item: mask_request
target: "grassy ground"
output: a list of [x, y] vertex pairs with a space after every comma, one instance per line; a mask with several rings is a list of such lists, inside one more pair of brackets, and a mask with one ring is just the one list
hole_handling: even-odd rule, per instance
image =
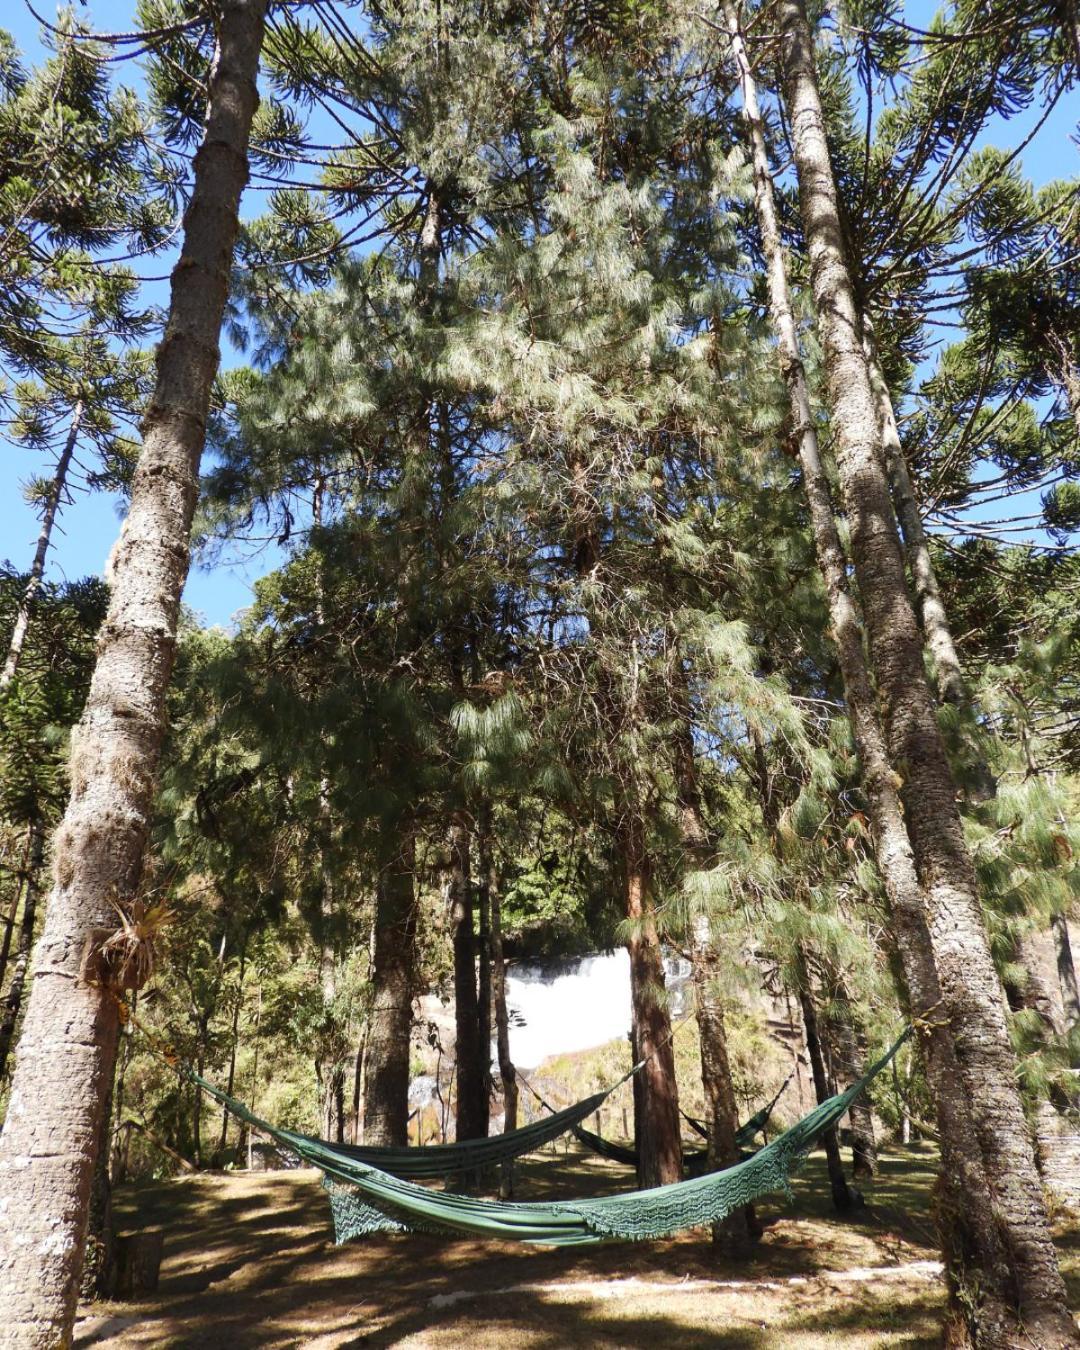
[[[937, 1345], [942, 1294], [928, 1212], [935, 1158], [927, 1145], [887, 1155], [880, 1179], [866, 1188], [867, 1208], [851, 1222], [831, 1214], [821, 1155], [814, 1155], [796, 1182], [796, 1203], [767, 1201], [759, 1207], [768, 1227], [757, 1257], [749, 1266], [722, 1266], [700, 1233], [655, 1243], [617, 1244], [574, 1252], [492, 1242], [448, 1242], [421, 1235], [385, 1235], [334, 1248], [325, 1198], [311, 1172], [196, 1177], [134, 1188], [117, 1195], [119, 1227], [162, 1226], [166, 1235], [160, 1291], [137, 1305], [110, 1304], [82, 1310], [76, 1341], [79, 1347], [190, 1347], [343, 1350], [347, 1347], [497, 1347], [560, 1350], [564, 1347], [723, 1347], [734, 1350], [895, 1347], [910, 1350]], [[563, 1146], [522, 1165], [518, 1194], [524, 1200], [609, 1191], [630, 1186], [627, 1170]], [[1062, 1253], [1072, 1293], [1080, 1304], [1080, 1230], [1061, 1226]]]

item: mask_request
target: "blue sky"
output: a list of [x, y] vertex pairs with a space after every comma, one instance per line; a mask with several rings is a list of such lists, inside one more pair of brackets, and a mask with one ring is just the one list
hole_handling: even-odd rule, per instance
[[[100, 573], [120, 527], [120, 501], [104, 494], [83, 495], [66, 510], [55, 533], [46, 575], [56, 580]], [[210, 570], [194, 564], [184, 593], [185, 602], [208, 623], [227, 625], [250, 600], [252, 583], [276, 564], [280, 552], [272, 545], [253, 556], [250, 546], [226, 555]], [[38, 455], [0, 441], [0, 560], [7, 559], [16, 567], [28, 567], [39, 528], [35, 512], [23, 501], [20, 483], [31, 475], [47, 472]], [[1043, 130], [1023, 155], [1023, 169], [1037, 185], [1056, 177], [1075, 175], [1078, 167], [1075, 137], [1080, 104], [1075, 92], [1061, 101]], [[0, 24], [13, 34], [28, 65], [42, 56], [37, 22], [19, 0], [12, 0]], [[79, 15], [103, 31], [127, 30], [133, 26], [134, 0], [103, 0], [80, 8]], [[988, 130], [982, 140], [1015, 146], [1029, 132], [1039, 112], [1036, 108]], [[926, 0], [914, 0], [904, 11], [910, 23], [925, 26], [935, 6]], [[124, 66], [122, 81], [138, 88], [138, 70]], [[239, 357], [226, 346], [222, 349], [225, 365], [234, 364]], [[161, 303], [167, 289], [159, 282], [153, 289], [153, 299]], [[164, 273], [170, 260], [155, 259], [150, 270]], [[42, 5], [41, 12], [51, 15], [55, 11]]]

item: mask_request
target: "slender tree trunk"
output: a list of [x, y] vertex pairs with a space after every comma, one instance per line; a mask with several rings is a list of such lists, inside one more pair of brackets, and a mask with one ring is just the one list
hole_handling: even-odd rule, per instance
[[454, 959], [455, 1023], [455, 1044], [457, 1091], [455, 1122], [456, 1138], [460, 1140], [483, 1137], [486, 1109], [479, 1037], [476, 959], [470, 850], [471, 837], [468, 827], [459, 820], [450, 826], [450, 850], [451, 858], [449, 896]]
[[14, 677], [19, 665], [36, 598], [42, 582], [46, 558], [56, 517], [64, 496], [68, 474], [84, 411], [83, 402], [79, 398], [74, 406], [68, 435], [58, 461], [46, 498], [41, 528], [28, 580], [16, 618], [4, 667], [0, 675], [0, 690], [6, 687]]
[[[736, 1138], [738, 1126], [737, 1107], [726, 1042], [726, 1029], [719, 985], [719, 959], [710, 937], [707, 918], [691, 917], [688, 939], [695, 993], [701, 1069], [708, 1133], [707, 1159], [709, 1170], [721, 1170], [741, 1160]], [[677, 642], [674, 651], [676, 667], [670, 682], [678, 704], [678, 722], [674, 738], [673, 757], [681, 836], [688, 867], [708, 865], [711, 852], [701, 802], [694, 751], [689, 688]], [[753, 1205], [747, 1205], [712, 1226], [712, 1239], [719, 1252], [732, 1260], [749, 1258], [761, 1233]]]
[[265, 0], [223, 0], [217, 23], [217, 50], [209, 77], [205, 135], [194, 160], [194, 181], [179, 260], [174, 270], [167, 328], [157, 354], [157, 382], [144, 422], [144, 441], [124, 527], [110, 561], [111, 599], [86, 706], [72, 743], [70, 802], [54, 846], [56, 885], [49, 900], [0, 1149], [0, 1212], [20, 1218], [0, 1225], [0, 1320], [10, 1349], [70, 1344], [83, 1251], [95, 1150], [115, 1062], [118, 1016], [110, 993], [80, 976], [94, 965], [99, 935], [115, 929], [114, 899], [129, 900], [138, 888], [164, 729], [165, 696], [173, 661], [178, 610], [189, 559], [189, 541], [211, 387], [219, 362], [218, 343], [238, 222], [239, 199], [247, 178], [247, 143], [257, 101], [256, 77], [264, 28]]
[[[809, 987], [809, 974], [804, 970], [798, 993], [803, 1016], [807, 1049], [818, 1103], [822, 1103], [832, 1095], [826, 1070], [816, 1008]], [[832, 1126], [820, 1136], [826, 1156], [830, 1186], [834, 1207], [838, 1212], [846, 1213], [853, 1207], [854, 1197], [846, 1179], [843, 1167], [836, 1128]]]
[[477, 1046], [481, 1079], [478, 1104], [483, 1137], [487, 1137], [490, 1128], [491, 1082], [492, 994], [491, 921], [491, 896], [492, 866], [490, 857], [489, 822], [486, 809], [478, 841], [478, 859], [480, 878], [477, 888], [478, 914], [477, 959]]
[[941, 700], [962, 707], [968, 702], [968, 696], [959, 657], [941, 597], [915, 492], [899, 436], [892, 400], [879, 361], [870, 321], [864, 312], [861, 316], [863, 349], [874, 398], [884, 460], [897, 516], [901, 527], [918, 610], [927, 646], [932, 654], [938, 691]]
[[630, 929], [628, 941], [635, 1057], [646, 1062], [635, 1077], [641, 1088], [636, 1100], [635, 1132], [639, 1158], [638, 1171], [640, 1186], [647, 1188], [681, 1180], [683, 1167], [679, 1108], [670, 1016], [664, 997], [665, 974], [651, 891], [650, 867], [644, 839], [644, 826], [638, 817], [630, 813], [623, 821], [618, 835], [624, 868], [625, 910]]
[[[518, 1112], [518, 1093], [515, 1067], [511, 1058], [509, 1034], [509, 1020], [506, 996], [506, 976], [501, 923], [501, 900], [497, 877], [492, 869], [489, 873], [489, 889], [491, 948], [492, 986], [498, 1063], [501, 1082], [504, 1114], [503, 1131], [508, 1134], [517, 1128]], [[503, 1164], [500, 1183], [500, 1196], [508, 1198], [513, 1194], [513, 1162], [510, 1160]]]
[[[836, 1014], [828, 1020], [827, 1029], [836, 1075], [844, 1079], [840, 1086], [846, 1088], [860, 1076], [861, 1066], [867, 1059], [865, 1041], [856, 1020], [855, 1012], [842, 985], [835, 995]], [[851, 1135], [852, 1163], [852, 1175], [856, 1180], [874, 1177], [877, 1171], [877, 1152], [871, 1105], [867, 1094], [863, 1093], [855, 1100], [848, 1113]]]
[[1065, 1017], [1066, 1026], [1069, 1030], [1080, 1021], [1080, 988], [1073, 959], [1067, 920], [1063, 914], [1059, 913], [1051, 918], [1051, 929], [1055, 943], [1058, 972]]
[[826, 588], [830, 620], [867, 798], [876, 860], [886, 891], [892, 926], [912, 1011], [919, 1017], [917, 1032], [933, 1094], [942, 1142], [942, 1173], [936, 1215], [942, 1239], [950, 1299], [950, 1342], [1004, 1344], [1018, 1332], [1015, 1285], [967, 1095], [961, 1082], [953, 1033], [941, 1011], [941, 996], [926, 917], [925, 903], [898, 797], [899, 777], [891, 766], [865, 662], [861, 626], [847, 586], [846, 562], [835, 522], [828, 480], [820, 455], [805, 374], [799, 350], [764, 134], [755, 88], [733, 5], [725, 2], [724, 12], [739, 73], [752, 156], [756, 205], [767, 268], [771, 314], [791, 404], [794, 435], [819, 563]]
[[[246, 938], [241, 949], [236, 995], [230, 1029], [230, 1054], [227, 1074], [226, 1093], [231, 1097], [234, 1091], [239, 1037], [239, 1024], [243, 998], [247, 943]], [[224, 1163], [228, 1132], [229, 1110], [223, 1107], [220, 1132], [217, 1146], [214, 1153], [214, 1165], [221, 1167]]]
[[37, 828], [34, 822], [28, 827], [21, 865], [16, 875], [16, 887], [9, 912], [4, 922], [3, 938], [0, 942], [0, 989], [2, 989], [6, 975], [19, 910], [22, 903], [29, 873], [35, 833]]
[[407, 1144], [409, 1064], [416, 945], [415, 836], [411, 824], [401, 825], [400, 852], [381, 869], [378, 885], [372, 977], [372, 1008], [365, 1054], [364, 1097], [364, 1141], [369, 1144], [403, 1146]]
[[[696, 1001], [702, 1083], [705, 1100], [708, 1135], [707, 1158], [709, 1171], [721, 1170], [740, 1162], [740, 1151], [736, 1142], [738, 1123], [737, 1107], [727, 1051], [723, 1006], [719, 988], [717, 955], [709, 941], [705, 922], [701, 921], [691, 931], [690, 954]], [[761, 1232], [753, 1205], [746, 1205], [712, 1226], [712, 1240], [721, 1255], [741, 1261], [751, 1256]]]
[[24, 892], [23, 912], [11, 983], [6, 996], [0, 1006], [0, 1078], [4, 1077], [20, 1013], [30, 966], [37, 907], [44, 857], [45, 830], [39, 821], [30, 826], [30, 848]]
[[801, 0], [780, 0], [782, 69], [814, 295], [822, 341], [839, 477], [850, 529], [853, 561], [884, 713], [887, 741], [902, 778], [905, 821], [927, 902], [927, 918], [945, 1014], [956, 1042], [957, 1058], [1006, 1246], [1023, 1322], [1046, 1346], [1076, 1344], [1016, 1075], [1016, 1063], [1008, 1035], [1003, 994], [990, 951], [950, 772], [923, 663], [921, 640], [906, 585], [898, 535], [880, 455], [874, 397], [861, 344], [861, 326], [844, 252], [838, 200], [817, 86], [812, 35]]

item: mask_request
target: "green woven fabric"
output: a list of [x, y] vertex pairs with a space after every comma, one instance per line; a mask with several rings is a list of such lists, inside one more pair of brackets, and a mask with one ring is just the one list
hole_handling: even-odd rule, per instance
[[235, 1114], [324, 1172], [329, 1190], [338, 1241], [377, 1231], [417, 1230], [444, 1234], [521, 1240], [548, 1245], [577, 1245], [613, 1239], [641, 1240], [666, 1236], [682, 1229], [712, 1223], [766, 1193], [787, 1190], [790, 1175], [823, 1131], [842, 1117], [854, 1099], [889, 1062], [909, 1034], [907, 1030], [894, 1046], [845, 1092], [827, 1100], [753, 1156], [726, 1170], [653, 1189], [608, 1197], [541, 1203], [502, 1203], [430, 1190], [343, 1156], [335, 1146], [272, 1126], [209, 1085], [204, 1085]]
[[[599, 1155], [618, 1163], [636, 1168], [638, 1164], [638, 1152], [635, 1147], [618, 1144], [580, 1126], [572, 1128], [573, 1135], [580, 1142]], [[772, 1103], [762, 1108], [736, 1131], [735, 1144], [741, 1149], [749, 1148], [766, 1123], [775, 1103], [775, 1098]], [[707, 1157], [707, 1149], [685, 1149], [683, 1155], [688, 1170], [692, 1172], [699, 1169]], [[707, 1138], [707, 1131], [704, 1126], [688, 1117], [684, 1117], [698, 1132]]]
[[439, 1144], [404, 1148], [334, 1144], [329, 1147], [344, 1158], [407, 1179], [432, 1179], [480, 1169], [525, 1155], [566, 1133], [599, 1108], [610, 1092], [603, 1092], [556, 1113], [543, 1117], [514, 1131], [450, 1144]]

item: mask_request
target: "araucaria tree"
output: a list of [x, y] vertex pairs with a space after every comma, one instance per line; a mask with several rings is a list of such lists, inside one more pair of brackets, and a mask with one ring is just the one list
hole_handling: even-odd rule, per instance
[[147, 912], [138, 894], [163, 728], [163, 719], [212, 381], [218, 366], [218, 342], [247, 166], [247, 139], [257, 103], [256, 78], [265, 18], [264, 0], [238, 0], [221, 8], [207, 90], [205, 132], [198, 150], [165, 333], [157, 352], [157, 378], [143, 422], [143, 443], [125, 525], [110, 564], [111, 595], [85, 711], [75, 734], [71, 768], [72, 795], [54, 847], [55, 886], [49, 899], [0, 1147], [0, 1210], [5, 1217], [0, 1244], [0, 1313], [12, 1346], [52, 1346], [70, 1340], [100, 1123], [112, 1078], [119, 1020], [112, 987], [120, 972], [103, 944], [116, 929], [118, 908], [137, 941]]

